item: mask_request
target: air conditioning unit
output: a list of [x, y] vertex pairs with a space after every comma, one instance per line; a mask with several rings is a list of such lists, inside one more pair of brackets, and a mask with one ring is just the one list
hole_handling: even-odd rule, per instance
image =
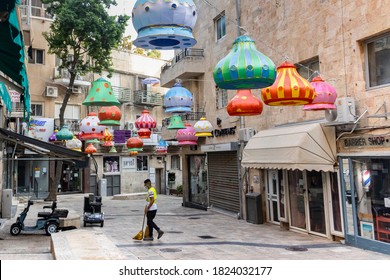
[[356, 110], [354, 98], [350, 97], [343, 97], [341, 98], [337, 98], [335, 103], [336, 107], [336, 110], [330, 111], [325, 111], [325, 118], [330, 122], [336, 124], [343, 124], [350, 123], [354, 122], [356, 118], [355, 113], [356, 115]]
[[75, 86], [72, 88], [72, 93], [79, 94], [83, 91], [82, 90], [81, 87]]
[[252, 128], [243, 128], [239, 130], [239, 140], [242, 141], [246, 142], [249, 141], [250, 138], [254, 135], [255, 135], [255, 130]]
[[137, 129], [134, 122], [127, 122], [125, 125], [125, 129], [128, 130], [132, 131]]
[[49, 97], [54, 97], [54, 98], [58, 97], [58, 88], [54, 86], [47, 86], [46, 89], [46, 96]]

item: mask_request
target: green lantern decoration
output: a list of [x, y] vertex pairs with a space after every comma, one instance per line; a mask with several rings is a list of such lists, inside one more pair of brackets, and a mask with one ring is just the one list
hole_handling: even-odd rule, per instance
[[61, 130], [57, 132], [56, 137], [58, 141], [71, 140], [73, 139], [73, 133], [69, 130], [67, 125], [64, 125], [61, 129]]
[[248, 36], [244, 35], [239, 37], [234, 41], [232, 50], [230, 51], [228, 55], [218, 62], [213, 72], [214, 80], [218, 87], [224, 89], [251, 89], [264, 88], [272, 85], [276, 78], [276, 68], [272, 60], [257, 50], [254, 41]]
[[177, 115], [175, 115], [170, 118], [170, 122], [167, 128], [168, 129], [182, 129], [186, 128], [186, 127], [182, 121], [182, 120], [181, 116]]
[[100, 78], [93, 82], [92, 81], [92, 86], [90, 90], [88, 95], [82, 104], [86, 106], [111, 106], [115, 105], [119, 106], [121, 104], [120, 103], [115, 96], [110, 82], [102, 78]]

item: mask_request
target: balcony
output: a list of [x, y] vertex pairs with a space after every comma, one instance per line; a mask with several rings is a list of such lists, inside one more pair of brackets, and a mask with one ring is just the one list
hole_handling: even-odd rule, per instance
[[[69, 85], [70, 78], [70, 74], [68, 70], [64, 69], [62, 69], [54, 68], [53, 78], [54, 82], [62, 85], [66, 87]], [[85, 76], [77, 75], [75, 80], [74, 82], [74, 86], [85, 87], [89, 87], [91, 84], [86, 78]]]
[[179, 53], [170, 61], [161, 67], [161, 86], [166, 87], [172, 87], [177, 79], [186, 80], [198, 77], [204, 74], [206, 65], [205, 66], [204, 50], [195, 48], [189, 48], [184, 50]]
[[162, 94], [145, 90], [136, 90], [138, 91], [134, 91], [134, 103], [135, 105], [152, 106], [152, 107], [157, 106], [162, 106], [163, 102]]
[[132, 92], [130, 88], [126, 88], [114, 86], [112, 86], [112, 87], [114, 94], [118, 100], [119, 102], [123, 103], [127, 103], [132, 102], [131, 95]]
[[[176, 138], [176, 136], [177, 130], [170, 130], [167, 128], [170, 123], [170, 118], [162, 119], [162, 123], [161, 136], [163, 140], [172, 140]], [[191, 124], [192, 126], [202, 117], [206, 117], [206, 113], [204, 112], [191, 112], [181, 115], [181, 117], [183, 122]]]

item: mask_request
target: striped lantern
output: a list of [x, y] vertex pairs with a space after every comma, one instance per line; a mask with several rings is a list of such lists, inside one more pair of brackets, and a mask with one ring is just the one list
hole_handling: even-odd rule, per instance
[[156, 121], [151, 117], [149, 112], [148, 110], [144, 110], [139, 118], [135, 121], [135, 125], [138, 130], [138, 136], [141, 138], [150, 138], [152, 128], [156, 128]]
[[335, 104], [334, 104], [337, 98], [337, 94], [335, 88], [331, 85], [327, 83], [319, 76], [317, 76], [312, 80], [311, 84], [314, 88], [316, 95], [316, 96], [311, 104], [305, 105], [304, 106], [302, 110], [306, 111], [311, 110], [311, 111], [322, 110], [335, 110], [336, 108]]
[[275, 80], [276, 74], [275, 65], [272, 60], [257, 50], [254, 41], [248, 36], [239, 36], [234, 42], [232, 50], [230, 51], [228, 55], [218, 62], [213, 72], [214, 80], [218, 87], [224, 89], [252, 89], [263, 88], [272, 85]]
[[313, 87], [308, 81], [298, 74], [296, 67], [292, 64], [288, 62], [283, 62], [277, 69], [277, 76], [275, 81], [273, 85], [269, 87], [262, 89], [261, 94], [263, 100], [266, 105], [273, 106], [295, 106], [304, 105], [312, 103], [315, 97], [315, 92]]

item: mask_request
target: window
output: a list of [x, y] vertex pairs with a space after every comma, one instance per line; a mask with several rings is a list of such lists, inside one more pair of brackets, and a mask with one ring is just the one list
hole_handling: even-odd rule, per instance
[[[52, 19], [52, 16], [46, 13], [46, 10], [47, 4], [42, 4], [41, 0], [31, 0], [31, 16], [35, 17], [39, 17]], [[21, 4], [23, 5], [27, 5], [26, 1], [22, 1]]]
[[29, 55], [29, 59], [28, 62], [34, 64], [44, 64], [44, 50], [41, 50], [32, 48], [31, 51], [31, 58]]
[[146, 156], [137, 156], [137, 171], [147, 171], [148, 169], [148, 157]]
[[228, 103], [228, 94], [227, 90], [216, 87], [216, 109], [221, 109], [226, 107]]
[[317, 72], [318, 74], [320, 73], [319, 68], [319, 58], [317, 57], [308, 61], [299, 63], [295, 65], [297, 69], [297, 71], [301, 76], [309, 81], [310, 81], [317, 75], [313, 75]]
[[390, 65], [388, 62], [390, 58], [390, 33], [384, 36], [367, 42], [365, 47], [366, 55], [366, 65], [367, 73], [366, 78], [368, 87], [373, 87], [382, 85], [390, 83]]
[[103, 160], [104, 172], [118, 172], [120, 171], [120, 167], [119, 158], [118, 156], [114, 156], [112, 157], [103, 157]]
[[216, 31], [217, 41], [226, 35], [226, 25], [225, 18], [225, 14], [223, 11], [215, 20]]
[[172, 155], [171, 158], [171, 170], [180, 170], [180, 156], [178, 155]]
[[[65, 119], [69, 119], [80, 120], [80, 114], [81, 106], [77, 105], [69, 105], [69, 103], [66, 107], [65, 111], [64, 116]], [[59, 116], [61, 106], [63, 105], [61, 104], [55, 104], [55, 116]]]
[[41, 116], [39, 117], [43, 116], [43, 105], [41, 104], [31, 104], [31, 116]]

